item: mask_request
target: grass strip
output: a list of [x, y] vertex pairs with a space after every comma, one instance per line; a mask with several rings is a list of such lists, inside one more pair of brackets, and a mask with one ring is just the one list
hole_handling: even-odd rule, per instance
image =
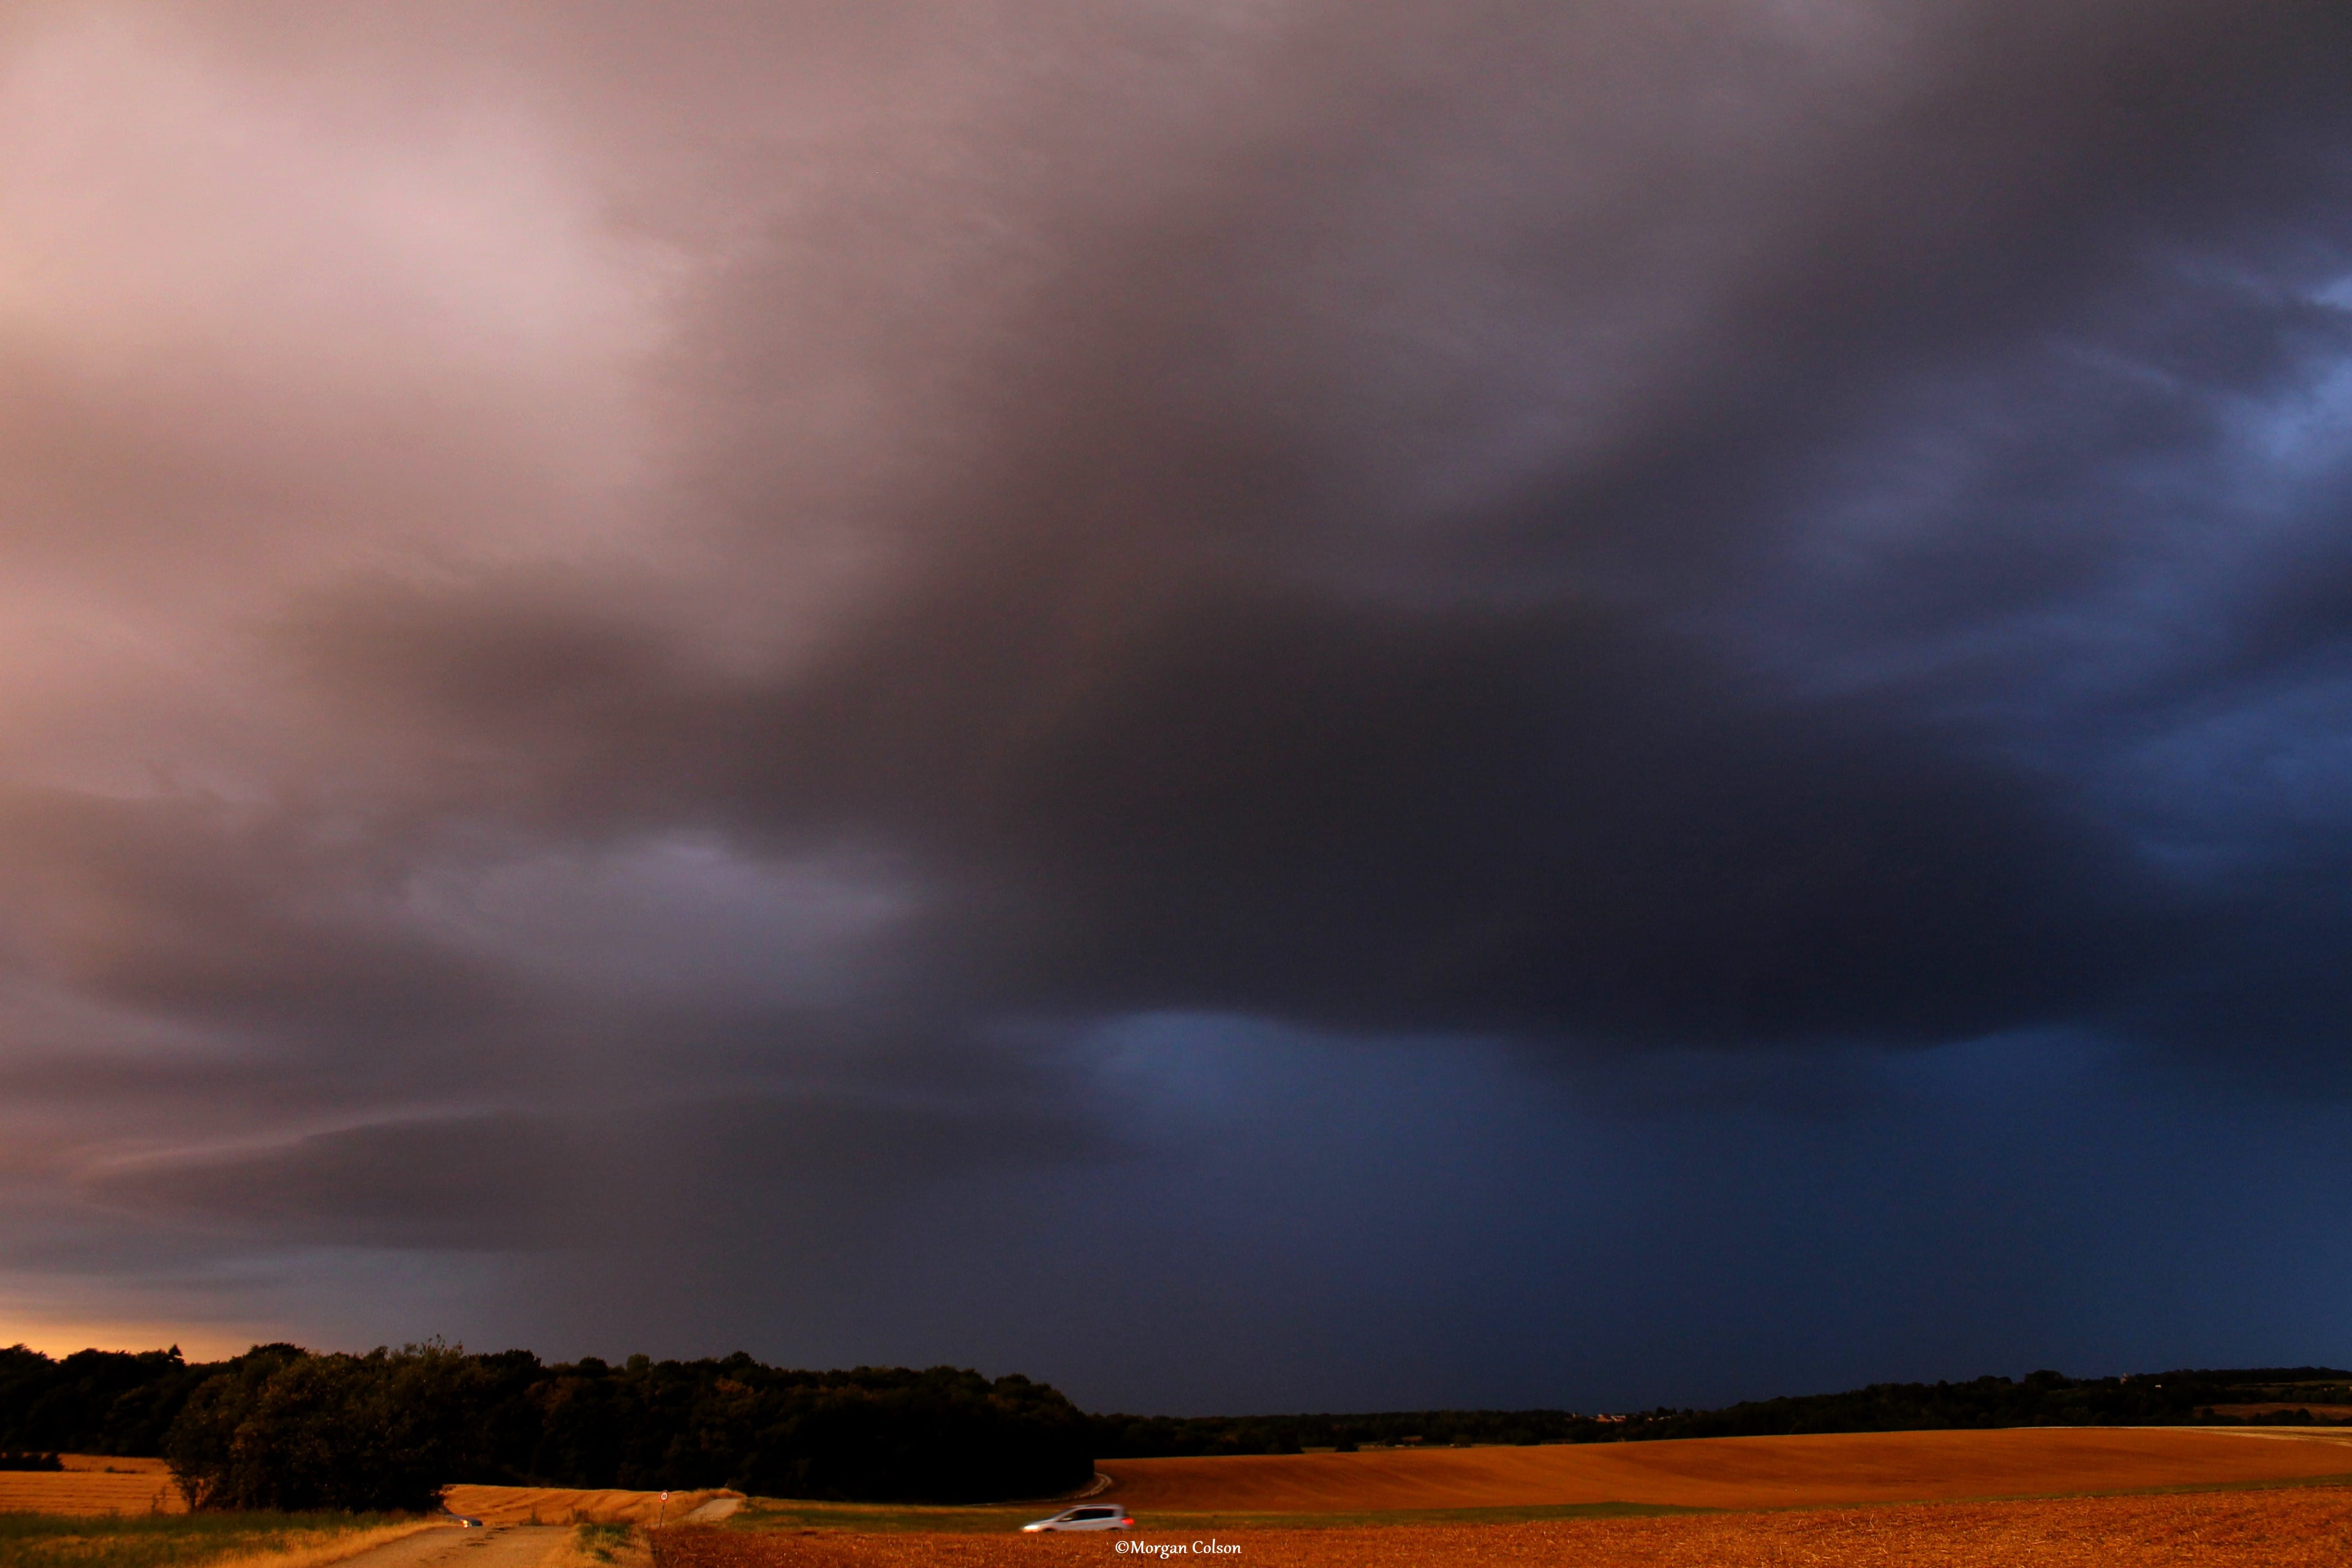
[[0, 1568], [197, 1568], [247, 1558], [298, 1560], [313, 1567], [372, 1545], [430, 1526], [410, 1517], [332, 1513], [236, 1512], [102, 1516], [68, 1516], [26, 1512], [0, 1512]]

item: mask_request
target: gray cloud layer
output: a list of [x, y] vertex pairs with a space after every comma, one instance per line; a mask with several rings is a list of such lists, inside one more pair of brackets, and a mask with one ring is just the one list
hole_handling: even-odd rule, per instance
[[[2346, 634], [2352, 24], [2336, 6], [2041, 5], [1129, 7], [596, 8], [178, 9], [20, 17], [0, 39], [0, 409], [8, 584], [0, 862], [14, 1202], [82, 1212], [96, 1253], [163, 1231], [214, 1258], [300, 1250], [552, 1252], [742, 1290], [751, 1256], [835, 1258], [851, 1282], [774, 1298], [809, 1322], [879, 1287], [843, 1261], [944, 1190], [1002, 1191], [963, 1257], [1055, 1211], [1034, 1180], [1153, 1191], [1101, 1041], [1139, 1016], [1263, 1021], [1321, 1037], [1499, 1042], [1544, 1071], [1704, 1105], [1743, 1055], [1826, 1088], [1854, 1054], [2062, 1037], [2296, 1089], [2345, 1087]], [[550, 1307], [541, 1284], [495, 1321], [570, 1333], [748, 1331], [652, 1294], [608, 1320]], [[91, 1313], [72, 1270], [24, 1262], [11, 1286], [34, 1317]], [[249, 1316], [350, 1322], [257, 1284]]]

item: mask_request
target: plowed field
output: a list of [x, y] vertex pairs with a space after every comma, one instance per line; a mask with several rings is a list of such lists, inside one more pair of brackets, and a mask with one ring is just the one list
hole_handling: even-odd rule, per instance
[[[2336, 1568], [2352, 1560], [2352, 1489], [2297, 1488], [2262, 1491], [1550, 1521], [1489, 1525], [1419, 1525], [1170, 1532], [1141, 1530], [1123, 1552], [1109, 1536], [1056, 1536], [749, 1532], [688, 1528], [657, 1537], [655, 1568], [1033, 1568], [1035, 1564], [1138, 1563], [1137, 1547], [1171, 1549], [1160, 1563], [1215, 1562], [1257, 1568], [1416, 1568], [1425, 1565], [1574, 1565], [1578, 1568]], [[1203, 1552], [1211, 1542], [1236, 1551]]]
[[1103, 1461], [1098, 1468], [1115, 1480], [1108, 1498], [1141, 1512], [1353, 1512], [1620, 1502], [1723, 1509], [1772, 1508], [2116, 1491], [2180, 1486], [2231, 1485], [2352, 1475], [2352, 1433], [2295, 1437], [2176, 1428], [2033, 1428], [2008, 1430], [1852, 1434], [1475, 1449], [1401, 1449], [1344, 1454]]

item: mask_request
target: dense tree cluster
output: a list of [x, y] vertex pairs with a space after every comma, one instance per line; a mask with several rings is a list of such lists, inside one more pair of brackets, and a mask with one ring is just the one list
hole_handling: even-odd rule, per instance
[[487, 1384], [469, 1357], [436, 1347], [362, 1356], [311, 1355], [293, 1346], [271, 1345], [252, 1351], [196, 1388], [165, 1438], [165, 1454], [180, 1489], [194, 1509], [330, 1510], [425, 1511], [436, 1506], [478, 1441], [469, 1423], [478, 1415]]
[[527, 1351], [477, 1356], [436, 1346], [323, 1356], [283, 1344], [260, 1346], [229, 1362], [189, 1366], [173, 1352], [134, 1357], [87, 1352], [58, 1362], [21, 1347], [0, 1352], [0, 1447], [164, 1456], [199, 1506], [391, 1510], [429, 1508], [443, 1486], [462, 1481], [600, 1488], [733, 1487], [752, 1493], [823, 1499], [957, 1502], [1055, 1495], [1085, 1482], [1091, 1467], [1087, 1420], [1055, 1389], [1016, 1375], [992, 1380], [957, 1368], [797, 1371], [770, 1367], [740, 1354], [720, 1361], [544, 1363]]
[[219, 1370], [216, 1366], [186, 1364], [178, 1348], [135, 1353], [87, 1350], [57, 1360], [18, 1345], [0, 1349], [0, 1450], [155, 1457], [162, 1453], [164, 1436], [194, 1389]]

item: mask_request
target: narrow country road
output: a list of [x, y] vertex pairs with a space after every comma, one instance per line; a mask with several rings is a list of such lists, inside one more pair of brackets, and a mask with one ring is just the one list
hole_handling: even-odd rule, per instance
[[534, 1568], [570, 1532], [565, 1526], [508, 1525], [478, 1530], [440, 1525], [344, 1560], [335, 1568]]

